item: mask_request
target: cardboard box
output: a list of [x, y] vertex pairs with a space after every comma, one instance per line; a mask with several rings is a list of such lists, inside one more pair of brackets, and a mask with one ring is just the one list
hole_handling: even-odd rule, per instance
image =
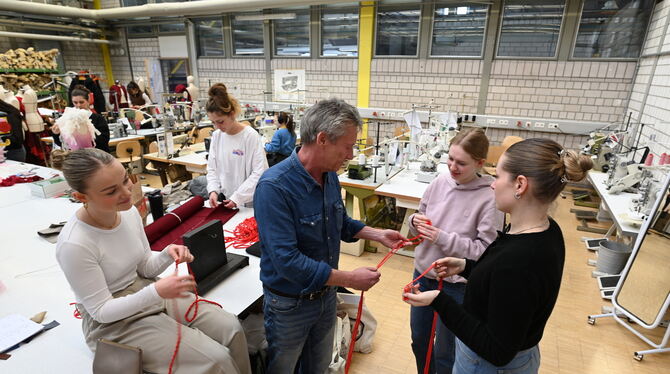
[[44, 198], [48, 198], [60, 195], [66, 192], [70, 188], [69, 186], [63, 177], [56, 177], [54, 178], [48, 179], [34, 182], [30, 184], [31, 194], [38, 197]]

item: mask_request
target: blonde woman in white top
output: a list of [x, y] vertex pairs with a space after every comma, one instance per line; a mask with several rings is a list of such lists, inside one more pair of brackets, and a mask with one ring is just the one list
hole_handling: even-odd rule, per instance
[[[143, 370], [158, 373], [167, 373], [177, 338], [177, 320], [183, 324], [181, 342], [173, 373], [251, 373], [246, 340], [240, 323], [235, 316], [214, 305], [206, 303], [200, 304], [197, 317], [191, 322], [185, 321], [184, 314], [195, 296], [189, 292], [194, 289], [195, 283], [192, 276], [171, 275], [159, 280], [154, 279], [176, 261], [191, 262], [194, 258], [186, 246], [170, 245], [160, 252], [151, 252], [138, 211], [131, 203], [131, 183], [124, 167], [108, 153], [89, 147], [70, 153], [63, 162], [63, 173], [76, 198], [85, 203], [68, 221], [59, 236], [56, 251], [56, 257], [75, 295], [78, 309], [82, 316], [82, 327], [86, 342], [93, 351], [101, 338], [141, 348]], [[174, 302], [180, 314], [175, 314]]]

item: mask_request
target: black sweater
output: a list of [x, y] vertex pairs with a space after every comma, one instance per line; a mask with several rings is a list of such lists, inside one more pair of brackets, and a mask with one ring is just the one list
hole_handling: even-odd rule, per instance
[[466, 268], [460, 275], [468, 279], [463, 305], [460, 305], [444, 292], [440, 292], [431, 305], [439, 314], [443, 322], [459, 339], [480, 356], [496, 366], [502, 366], [510, 362], [518, 352], [533, 347], [541, 340], [544, 328], [555, 304], [559, 292], [565, 256], [565, 248], [562, 233], [556, 222], [550, 219], [550, 227], [542, 232], [512, 235], [503, 233], [490, 245], [478, 261], [466, 259]]
[[[102, 150], [109, 153], [110, 151], [109, 146], [110, 132], [108, 124], [104, 117], [102, 115], [95, 113], [91, 113], [89, 118], [94, 126], [101, 133], [95, 136], [95, 148]], [[62, 146], [61, 140], [59, 134], [52, 133], [54, 141], [58, 146]]]

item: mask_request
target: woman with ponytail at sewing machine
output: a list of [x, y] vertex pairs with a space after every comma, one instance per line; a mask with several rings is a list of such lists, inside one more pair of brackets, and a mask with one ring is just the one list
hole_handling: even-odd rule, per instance
[[216, 207], [220, 202], [227, 208], [231, 209], [251, 204], [257, 183], [263, 173], [268, 167], [260, 136], [252, 127], [243, 125], [236, 120], [241, 111], [240, 103], [233, 96], [229, 94], [225, 85], [221, 83], [216, 83], [208, 91], [209, 98], [205, 107], [209, 118], [216, 129], [212, 134], [209, 150], [207, 169], [207, 190], [211, 206]]
[[[56, 248], [56, 258], [76, 298], [78, 311], [82, 318], [82, 328], [86, 342], [91, 350], [95, 351], [99, 338], [141, 349], [141, 370], [154, 373], [194, 373], [251, 374], [246, 339], [243, 330], [236, 316], [211, 303], [200, 303], [195, 317], [189, 321], [184, 315], [195, 298], [193, 293], [195, 282], [191, 275], [172, 275], [156, 280], [157, 276], [176, 262], [190, 262], [194, 259], [188, 248], [182, 245], [169, 245], [160, 252], [151, 252], [140, 215], [131, 202], [131, 182], [125, 168], [110, 154], [94, 148], [87, 148], [68, 153], [63, 164], [63, 173], [76, 198], [84, 204], [68, 221], [61, 231]], [[122, 373], [134, 372], [126, 368], [117, 368]]]
[[445, 257], [434, 262], [437, 276], [445, 279], [457, 275], [467, 279], [468, 283], [462, 305], [449, 294], [435, 290], [421, 292], [417, 286], [402, 295], [411, 306], [429, 307], [438, 312], [442, 323], [457, 336], [453, 374], [493, 374], [508, 370], [521, 374], [537, 373], [540, 365], [539, 343], [558, 296], [565, 257], [565, 247], [561, 229], [549, 215], [549, 208], [568, 182], [582, 180], [593, 165], [589, 157], [565, 149], [553, 140], [536, 138], [522, 141], [513, 145], [502, 155], [496, 168], [497, 178], [491, 186], [494, 191], [496, 208], [510, 215], [510, 223], [478, 260], [456, 257]]
[[277, 117], [278, 129], [274, 134], [271, 141], [265, 145], [265, 150], [267, 153], [268, 164], [270, 167], [286, 159], [294, 151], [297, 137], [295, 133], [295, 125], [293, 121], [293, 116], [285, 112], [280, 112]]

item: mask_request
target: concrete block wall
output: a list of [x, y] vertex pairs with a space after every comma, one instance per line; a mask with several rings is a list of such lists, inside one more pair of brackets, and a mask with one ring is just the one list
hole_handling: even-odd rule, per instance
[[636, 63], [632, 62], [568, 61], [534, 61], [512, 60], [494, 60], [489, 86], [486, 109], [486, 114], [490, 114], [600, 122], [621, 122], [624, 117], [624, 110], [632, 86]]
[[265, 77], [265, 60], [258, 58], [231, 58], [227, 59], [213, 58], [203, 58], [198, 59], [199, 85], [201, 94], [200, 98], [206, 98], [208, 89], [213, 83], [224, 83], [232, 93], [235, 86], [239, 87], [239, 98], [250, 100], [263, 100], [263, 92], [266, 88]]
[[645, 125], [642, 129], [641, 144], [649, 146], [653, 152], [659, 155], [665, 152], [670, 154], [670, 53], [670, 1], [662, 1], [657, 4], [643, 50], [643, 55], [640, 59], [638, 72], [632, 89], [631, 98], [628, 109], [633, 113], [632, 118], [635, 123], [644, 123]]
[[357, 80], [358, 68], [357, 59], [352, 58], [350, 59], [276, 59], [272, 60], [272, 72], [276, 69], [304, 69], [306, 78], [305, 87], [306, 90], [305, 95], [306, 102], [310, 103], [331, 97], [337, 97], [344, 100], [353, 105], [356, 105], [357, 97]]

